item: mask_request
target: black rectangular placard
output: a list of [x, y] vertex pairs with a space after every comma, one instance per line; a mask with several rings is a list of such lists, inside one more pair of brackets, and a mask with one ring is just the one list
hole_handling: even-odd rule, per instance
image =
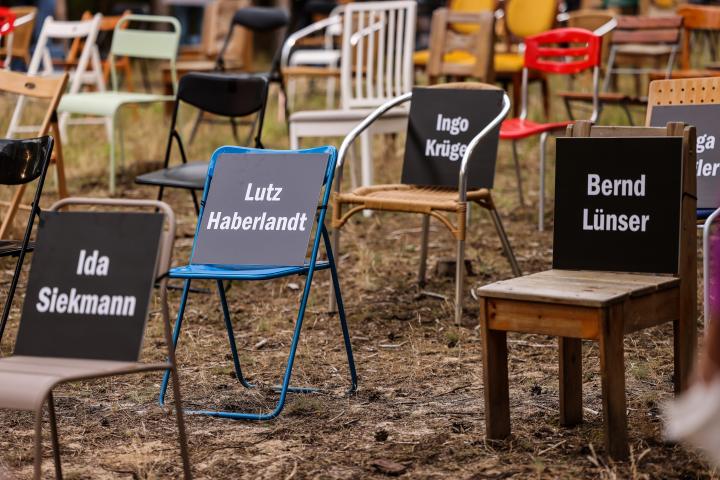
[[[457, 187], [461, 160], [470, 141], [499, 114], [502, 108], [503, 90], [497, 90], [418, 88], [414, 88], [410, 110], [402, 177], [402, 184]], [[468, 173], [468, 188], [492, 188], [494, 180], [495, 166], [499, 137], [499, 127], [487, 135], [476, 148], [470, 162]]]
[[282, 266], [301, 265], [305, 263], [308, 243], [315, 219], [317, 204], [329, 158], [329, 153], [221, 153], [216, 161], [205, 205], [199, 223], [198, 233], [191, 260], [195, 264], [246, 265], [277, 265]]
[[650, 122], [652, 126], [664, 126], [669, 122], [682, 122], [696, 127], [697, 135], [697, 158], [695, 168], [697, 179], [697, 209], [715, 209], [720, 207], [720, 148], [716, 148], [716, 138], [720, 137], [720, 105], [706, 105], [695, 104], [693, 105], [681, 105], [653, 106]]
[[85, 212], [42, 213], [15, 350], [16, 355], [134, 361], [138, 361], [148, 310], [150, 295], [154, 281], [163, 217], [155, 213]]
[[553, 268], [655, 273], [676, 273], [678, 262], [681, 191], [682, 137], [640, 137], [636, 138], [558, 138], [557, 145], [555, 215], [553, 262]]

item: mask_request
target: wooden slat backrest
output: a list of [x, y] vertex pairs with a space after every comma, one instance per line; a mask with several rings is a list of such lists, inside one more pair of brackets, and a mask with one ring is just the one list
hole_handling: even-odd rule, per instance
[[612, 32], [611, 42], [614, 44], [655, 44], [659, 43], [676, 44], [680, 42], [680, 37], [683, 20], [682, 16], [654, 17], [626, 16], [619, 16], [617, 19], [617, 28]]
[[[456, 12], [442, 8], [436, 10], [433, 14], [430, 45], [430, 55], [427, 68], [427, 72], [430, 77], [435, 77], [443, 75], [462, 75], [471, 76], [479, 80], [488, 82], [493, 80], [493, 55], [495, 19], [492, 12]], [[445, 54], [457, 50], [470, 52], [475, 58], [474, 64], [462, 64], [443, 61]], [[453, 31], [452, 24], [475, 25], [479, 27], [468, 34]]]
[[681, 279], [681, 309], [695, 309], [696, 295], [697, 262], [696, 193], [695, 161], [696, 157], [696, 132], [694, 126], [688, 126], [681, 122], [671, 122], [665, 127], [616, 127], [594, 126], [588, 121], [580, 121], [567, 127], [567, 137], [618, 137], [679, 136], [683, 138], [682, 181], [682, 190], [680, 214], [680, 241], [677, 276]]
[[656, 80], [650, 83], [649, 89], [648, 106], [645, 124], [649, 126], [652, 115], [654, 106], [678, 105], [709, 104], [720, 104], [720, 77], [709, 77], [707, 78], [679, 79]]

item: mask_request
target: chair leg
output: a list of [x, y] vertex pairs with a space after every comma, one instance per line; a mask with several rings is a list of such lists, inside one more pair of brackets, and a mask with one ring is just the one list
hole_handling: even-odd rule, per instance
[[456, 290], [455, 301], [455, 324], [460, 325], [462, 320], [464, 288], [464, 280], [465, 266], [464, 262], [465, 252], [465, 240], [458, 240], [457, 244], [456, 261], [456, 271], [455, 286]]
[[58, 434], [57, 423], [53, 396], [51, 391], [47, 399], [52, 443], [54, 462], [56, 475], [56, 479], [63, 479], [60, 453], [60, 448]]
[[[372, 185], [374, 181], [373, 176], [372, 136], [372, 132], [366, 130], [360, 135], [361, 155], [361, 186], [367, 186]], [[372, 211], [367, 209], [362, 212], [364, 217], [372, 217]]]
[[624, 326], [623, 303], [612, 306], [604, 313], [600, 338], [600, 360], [603, 406], [603, 419], [606, 451], [613, 458], [617, 460], [624, 460], [629, 458], [625, 390], [625, 376], [623, 334]]
[[[184, 314], [191, 283], [191, 279], [186, 279], [184, 284], [179, 308], [172, 336], [172, 348], [174, 352], [178, 342]], [[158, 401], [161, 406], [164, 406], [166, 392], [171, 373], [168, 369], [164, 373], [160, 389]]]
[[548, 132], [543, 132], [540, 137], [540, 176], [539, 180], [540, 184], [539, 188], [538, 215], [538, 231], [544, 231], [544, 213], [545, 191], [545, 171], [546, 149], [546, 145], [548, 136]]
[[218, 292], [220, 299], [227, 333], [235, 370], [236, 377], [243, 386], [247, 388], [252, 388], [255, 386], [247, 382], [243, 375], [238, 354], [235, 337], [226, 297], [225, 290], [222, 280], [216, 280]]
[[124, 131], [123, 122], [119, 111], [116, 115], [117, 128], [119, 145], [120, 149], [120, 168], [121, 172], [124, 172], [126, 167], [125, 156], [125, 152]]
[[43, 403], [40, 403], [35, 413], [35, 424], [34, 447], [34, 474], [33, 476], [34, 480], [41, 480], [42, 474], [42, 419]]
[[429, 233], [430, 215], [423, 215], [422, 222], [421, 242], [420, 259], [418, 278], [418, 284], [421, 288], [425, 286], [426, 282], [427, 257], [428, 251], [428, 241]]
[[507, 340], [505, 331], [490, 330], [488, 325], [489, 315], [486, 298], [481, 298], [480, 305], [480, 319], [482, 332], [483, 352], [484, 397], [486, 426], [486, 439], [503, 439], [508, 437], [511, 431], [509, 407], [508, 361], [507, 354]]
[[322, 234], [330, 266], [331, 274], [338, 312], [348, 363], [351, 382], [351, 386], [347, 393], [352, 394], [357, 390], [357, 376], [350, 338], [349, 330], [347, 324], [345, 311], [340, 288], [339, 279], [329, 235], [325, 227], [323, 226]]
[[559, 383], [560, 397], [560, 422], [563, 427], [572, 427], [582, 422], [582, 339], [559, 337], [559, 375], [560, 379]]
[[180, 449], [183, 466], [184, 478], [188, 480], [192, 478], [190, 459], [189, 455], [183, 408], [177, 368], [177, 363], [171, 370], [174, 402], [176, 418], [178, 430], [178, 439], [180, 443]]
[[[331, 239], [332, 244], [331, 248], [333, 252], [339, 256], [340, 246], [340, 228], [333, 228], [332, 241]], [[329, 311], [332, 312], [336, 311], [337, 305], [337, 292], [331, 291], [329, 295]], [[339, 262], [339, 257], [334, 263], [336, 269]], [[336, 288], [333, 286], [333, 290]]]
[[514, 139], [512, 142], [512, 153], [514, 164], [515, 169], [519, 201], [521, 206], [525, 206], [525, 203], [523, 194], [522, 181], [518, 155], [517, 150], [517, 143]]
[[514, 276], [521, 276], [522, 273], [514, 253], [499, 215], [494, 205], [494, 203], [489, 211], [494, 223], [497, 232], [502, 244], [504, 252], [510, 264]]
[[115, 119], [114, 115], [111, 119], [111, 127], [112, 133], [109, 139], [109, 146], [110, 150], [109, 155], [109, 194], [112, 195], [115, 193], [115, 137], [114, 133]]

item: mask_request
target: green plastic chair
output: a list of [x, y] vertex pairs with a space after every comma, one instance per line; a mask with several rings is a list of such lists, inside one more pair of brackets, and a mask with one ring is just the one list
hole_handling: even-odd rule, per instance
[[[90, 116], [99, 116], [107, 118], [110, 124], [108, 135], [110, 143], [109, 188], [111, 195], [115, 190], [115, 124], [118, 123], [122, 161], [124, 165], [124, 151], [122, 126], [117, 119], [117, 113], [122, 105], [174, 101], [177, 88], [176, 58], [178, 49], [181, 27], [179, 22], [175, 17], [148, 15], [128, 15], [119, 21], [114, 31], [109, 60], [111, 71], [112, 91], [102, 92], [88, 92], [63, 95], [57, 111]], [[173, 90], [173, 95], [119, 91], [115, 61], [115, 57], [126, 57], [169, 61]], [[130, 22], [142, 22], [146, 24], [165, 24], [171, 27], [171, 31], [158, 31], [125, 27]]]

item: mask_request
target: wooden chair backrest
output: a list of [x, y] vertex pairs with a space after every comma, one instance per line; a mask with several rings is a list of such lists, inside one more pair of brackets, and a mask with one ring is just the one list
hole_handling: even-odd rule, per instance
[[[455, 12], [445, 8], [435, 9], [432, 19], [429, 58], [427, 68], [427, 73], [431, 78], [443, 75], [450, 75], [471, 76], [482, 82], [492, 82], [494, 77], [493, 70], [495, 17], [492, 12]], [[475, 57], [475, 63], [470, 65], [448, 62], [444, 61], [445, 54], [456, 50], [470, 52]], [[452, 25], [458, 23], [477, 26], [471, 33], [463, 33], [453, 30]]]
[[681, 46], [680, 65], [681, 69], [691, 69], [690, 63], [691, 47], [690, 43], [692, 30], [703, 30], [716, 31], [720, 30], [720, 7], [716, 6], [686, 5], [681, 5], [677, 10], [677, 14], [683, 17], [683, 29]]
[[236, 28], [225, 53], [225, 60], [239, 61], [245, 70], [252, 67], [253, 35], [251, 31], [239, 26], [231, 27], [233, 15], [238, 9], [250, 6], [250, 0], [215, 0], [206, 6], [203, 19], [201, 41], [201, 53], [207, 57], [214, 59], [219, 53], [230, 28]]
[[[103, 16], [98, 27], [98, 32], [105, 32], [112, 31], [120, 20], [124, 17], [131, 14], [131, 10], [125, 10], [121, 15], [111, 16]], [[70, 65], [76, 63], [84, 45], [84, 40], [80, 38], [77, 38], [73, 40], [66, 58], [66, 63]], [[89, 11], [85, 11], [81, 17], [81, 20], [88, 20], [92, 19], [94, 14]]]
[[720, 77], [709, 77], [707, 78], [675, 79], [657, 80], [651, 82], [649, 88], [648, 105], [645, 124], [649, 126], [652, 115], [654, 106], [697, 104], [720, 104]]
[[[57, 123], [56, 109], [65, 90], [68, 80], [68, 74], [65, 73], [57, 77], [42, 77], [30, 76], [16, 72], [0, 70], [0, 91], [33, 98], [47, 100], [49, 101], [45, 115], [37, 134], [38, 137], [49, 134], [53, 123]], [[57, 136], [59, 132], [52, 132]]]
[[647, 16], [638, 16], [622, 15], [617, 17], [617, 26], [612, 34], [611, 43], [615, 45], [624, 44], [679, 44], [683, 22], [683, 17], [677, 15], [657, 17]]
[[37, 8], [30, 6], [20, 6], [16, 7], [12, 7], [11, 10], [15, 15], [18, 20], [27, 15], [33, 14], [34, 18], [28, 22], [16, 27], [13, 32], [12, 52], [12, 56], [16, 58], [21, 58], [28, 64], [30, 60], [30, 46], [37, 16]]
[[695, 303], [697, 270], [696, 183], [695, 167], [696, 153], [696, 134], [695, 127], [686, 125], [681, 122], [668, 123], [666, 127], [644, 127], [592, 126], [591, 122], [583, 120], [567, 127], [567, 137], [649, 137], [672, 136], [683, 138], [682, 181], [682, 189], [680, 213], [680, 234], [678, 264], [676, 276], [681, 279], [681, 296], [688, 295]]

